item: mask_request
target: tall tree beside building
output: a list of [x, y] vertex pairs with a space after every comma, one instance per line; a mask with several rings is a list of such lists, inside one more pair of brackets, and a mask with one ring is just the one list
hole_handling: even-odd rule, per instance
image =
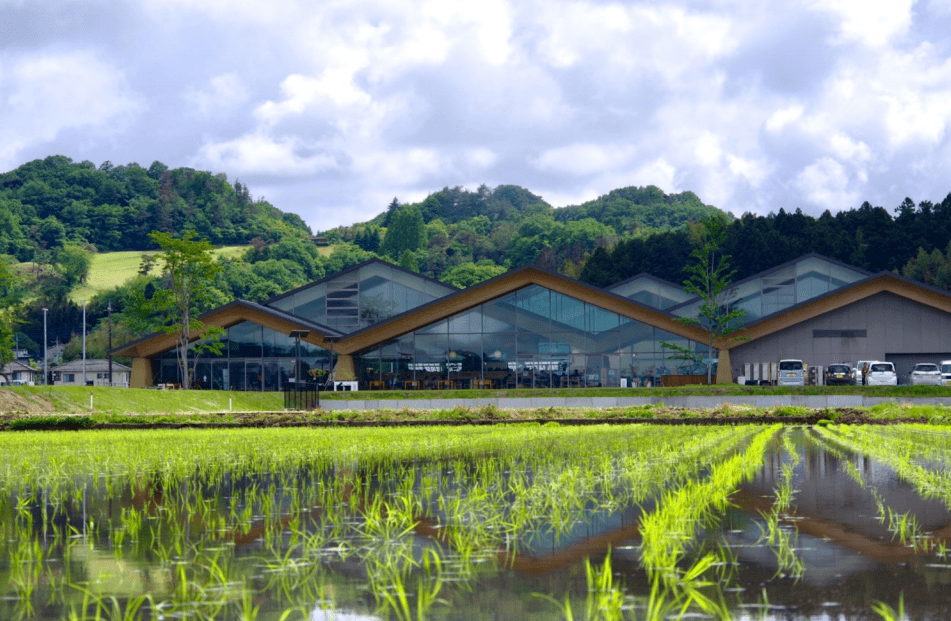
[[[742, 308], [731, 309], [730, 304], [733, 293], [731, 282], [736, 272], [730, 266], [730, 256], [722, 251], [726, 236], [726, 222], [715, 214], [702, 219], [691, 231], [695, 244], [691, 254], [692, 262], [683, 267], [689, 275], [684, 284], [684, 290], [700, 298], [700, 305], [696, 315], [677, 319], [686, 325], [697, 324], [708, 333], [707, 381], [712, 384], [712, 370], [713, 344], [742, 328], [741, 320], [748, 313]], [[685, 349], [665, 343], [666, 347], [688, 354]]]
[[[196, 318], [200, 312], [219, 301], [215, 299], [216, 290], [213, 285], [216, 276], [223, 268], [214, 258], [211, 252], [214, 247], [206, 240], [198, 240], [195, 231], [186, 231], [179, 240], [169, 233], [154, 231], [149, 235], [161, 248], [162, 252], [157, 255], [163, 266], [163, 278], [167, 286], [156, 288], [150, 297], [137, 292], [128, 314], [136, 331], [156, 328], [168, 334], [176, 334], [178, 359], [184, 389], [192, 385], [191, 369], [189, 365], [189, 349], [195, 349], [219, 354], [222, 346], [219, 338], [224, 332], [219, 328], [208, 328]], [[190, 358], [193, 366], [198, 355]], [[201, 341], [191, 342], [199, 337]]]

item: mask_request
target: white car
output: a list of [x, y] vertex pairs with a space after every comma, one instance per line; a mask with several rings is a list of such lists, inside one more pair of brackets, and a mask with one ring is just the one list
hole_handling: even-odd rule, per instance
[[909, 374], [909, 384], [914, 385], [942, 385], [943, 381], [942, 377], [942, 373], [937, 364], [931, 363], [918, 363]]
[[940, 369], [942, 376], [942, 381], [943, 385], [951, 385], [951, 360], [945, 360], [940, 362]]
[[866, 376], [866, 385], [872, 386], [879, 385], [897, 385], [897, 375], [893, 363], [889, 362], [882, 362], [874, 362], [869, 365], [869, 370]]

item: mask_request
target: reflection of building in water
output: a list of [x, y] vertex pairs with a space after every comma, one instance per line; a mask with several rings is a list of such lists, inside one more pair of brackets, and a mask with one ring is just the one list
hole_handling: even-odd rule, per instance
[[[603, 290], [529, 265], [462, 290], [375, 259], [258, 304], [239, 300], [202, 315], [202, 322], [227, 329], [222, 354], [198, 358], [194, 375], [202, 388], [237, 390], [278, 390], [294, 377], [296, 349], [291, 330], [308, 331], [301, 343], [302, 373], [329, 372], [338, 380], [357, 381], [360, 388], [561, 387], [638, 386], [659, 384], [664, 376], [704, 373], [708, 357], [707, 334], [700, 327], [684, 325], [677, 320], [698, 315], [700, 302], [679, 286], [642, 274]], [[746, 365], [796, 358], [811, 366], [858, 360], [890, 360], [904, 377], [905, 366], [924, 359], [951, 359], [951, 295], [891, 273], [871, 274], [817, 255], [809, 255], [733, 284], [729, 305], [747, 312], [742, 339], [719, 343], [718, 381], [735, 381]], [[155, 334], [117, 349], [114, 353], [134, 357], [132, 386], [178, 383], [174, 335]]]

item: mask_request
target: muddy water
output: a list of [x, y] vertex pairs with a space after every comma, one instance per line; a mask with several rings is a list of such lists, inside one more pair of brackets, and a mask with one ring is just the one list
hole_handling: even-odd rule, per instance
[[[639, 553], [640, 517], [654, 509], [653, 503], [591, 512], [558, 536], [543, 522], [519, 544], [518, 554], [506, 556], [495, 550], [474, 550], [475, 564], [466, 566], [441, 531], [437, 515], [423, 516], [410, 537], [411, 553], [421, 568], [429, 550], [439, 554], [443, 580], [423, 614], [419, 613], [419, 584], [413, 581], [407, 597], [408, 612], [398, 613], [399, 605], [383, 609], [368, 583], [367, 557], [375, 541], [335, 541], [325, 549], [303, 553], [288, 529], [269, 542], [267, 533], [252, 529], [238, 534], [211, 530], [200, 515], [183, 512], [186, 531], [195, 533], [188, 550], [169, 548], [171, 523], [164, 520], [172, 494], [153, 488], [113, 496], [93, 493], [76, 495], [54, 508], [40, 501], [29, 507], [0, 506], [5, 539], [0, 548], [0, 619], [115, 618], [107, 610], [114, 600], [124, 612], [138, 595], [153, 594], [134, 619], [364, 620], [393, 618], [546, 620], [563, 618], [566, 597], [576, 619], [584, 619], [592, 598], [585, 572], [586, 558], [597, 568], [610, 555], [614, 587], [623, 601], [621, 619], [644, 619], [648, 608], [658, 603]], [[708, 552], [719, 556], [718, 569], [703, 576], [712, 584], [697, 591], [722, 605], [731, 619], [770, 620], [878, 620], [876, 601], [897, 609], [901, 598], [909, 619], [951, 619], [951, 558], [901, 542], [892, 528], [902, 515], [912, 516], [933, 542], [951, 541], [951, 513], [941, 502], [924, 499], [887, 466], [861, 455], [830, 452], [808, 428], [783, 430], [794, 446], [798, 461], [784, 448], [779, 435], [754, 477], [740, 486], [727, 510], [700, 524], [685, 567]], [[131, 506], [145, 511], [145, 524], [134, 542], [118, 540], [120, 515]], [[778, 486], [784, 481], [784, 466], [791, 467], [789, 508], [778, 513], [772, 540], [769, 519]], [[225, 506], [242, 485], [236, 482], [233, 489], [209, 490], [208, 497]], [[312, 512], [304, 529], [311, 534], [324, 527], [319, 512]], [[278, 490], [276, 507], [286, 503], [291, 491]], [[108, 595], [96, 604], [86, 594], [92, 590]], [[684, 618], [712, 618], [694, 608]], [[209, 563], [221, 549], [221, 566]], [[445, 493], [464, 493], [462, 483]], [[301, 485], [324, 484], [302, 477]], [[375, 481], [381, 491], [390, 482]]]

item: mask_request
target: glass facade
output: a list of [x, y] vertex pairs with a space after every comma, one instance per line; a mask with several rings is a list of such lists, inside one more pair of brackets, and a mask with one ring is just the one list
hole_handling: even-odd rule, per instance
[[426, 326], [356, 356], [355, 363], [361, 385], [376, 382], [380, 387], [403, 388], [490, 387], [494, 388], [541, 387], [641, 386], [658, 384], [661, 374], [692, 372], [674, 352], [663, 347], [662, 342], [671, 342], [696, 352], [705, 352], [705, 346], [537, 285], [531, 285], [443, 320]]
[[661, 310], [665, 310], [688, 301], [694, 296], [683, 291], [682, 287], [660, 281], [646, 275], [642, 275], [606, 288], [610, 292], [627, 298], [644, 305]]
[[[192, 382], [194, 388], [223, 390], [279, 391], [289, 382], [297, 379], [296, 366], [298, 353], [295, 339], [289, 336], [250, 322], [243, 322], [227, 329], [225, 336], [220, 339], [223, 345], [221, 353], [217, 355], [198, 352]], [[332, 363], [330, 352], [301, 340], [300, 347], [300, 377], [302, 382], [330, 372]], [[181, 384], [182, 378], [176, 351], [172, 350], [152, 360], [154, 384]]]
[[[743, 308], [747, 314], [743, 323], [750, 323], [769, 315], [780, 312], [805, 301], [820, 296], [868, 277], [866, 273], [816, 257], [809, 257], [792, 264], [736, 284], [732, 287], [729, 302], [730, 308]], [[680, 317], [696, 317], [701, 302], [695, 301], [669, 311]]]
[[345, 333], [351, 333], [425, 304], [455, 291], [453, 287], [421, 277], [381, 262], [374, 261], [317, 282], [269, 301], [264, 305], [276, 308]]

